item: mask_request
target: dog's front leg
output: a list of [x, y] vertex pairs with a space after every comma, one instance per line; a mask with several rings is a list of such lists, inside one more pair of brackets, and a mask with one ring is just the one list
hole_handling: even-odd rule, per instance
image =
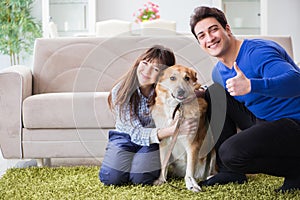
[[165, 163], [165, 159], [168, 147], [167, 149], [167, 146], [166, 141], [161, 141], [159, 151], [160, 149], [160, 156], [161, 166], [161, 170], [159, 178], [156, 180], [155, 180], [153, 184], [156, 185], [160, 185], [166, 182], [167, 173], [168, 165], [168, 164], [164, 166], [163, 165], [164, 161]]
[[198, 192], [201, 191], [201, 187], [198, 184], [194, 177], [195, 171], [196, 163], [198, 159], [198, 155], [197, 150], [190, 147], [186, 147], [190, 149], [187, 150], [187, 163], [185, 179], [186, 187], [189, 191], [190, 190], [194, 192]]

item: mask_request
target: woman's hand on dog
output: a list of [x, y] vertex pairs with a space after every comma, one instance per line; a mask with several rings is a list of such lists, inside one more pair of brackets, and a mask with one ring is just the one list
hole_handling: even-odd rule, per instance
[[[184, 119], [179, 126], [179, 131], [181, 135], [184, 135], [195, 134], [198, 128], [198, 124], [197, 120], [193, 119]], [[163, 139], [174, 135], [176, 131], [178, 119], [178, 117], [176, 117], [172, 122], [170, 127], [163, 128], [158, 130], [157, 133], [158, 139], [161, 140]]]
[[[184, 119], [180, 125], [179, 127], [179, 131], [181, 135], [184, 135], [195, 134], [198, 128], [198, 124], [197, 120], [193, 119]], [[175, 129], [174, 132], [176, 131]]]

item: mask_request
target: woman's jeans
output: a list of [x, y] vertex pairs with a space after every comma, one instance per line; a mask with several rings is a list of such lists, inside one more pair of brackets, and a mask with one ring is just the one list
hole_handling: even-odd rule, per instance
[[161, 165], [160, 166], [159, 145], [157, 144], [152, 144], [149, 146], [141, 146], [136, 144], [132, 142], [130, 136], [127, 134], [114, 131], [109, 131], [109, 140], [104, 158], [99, 174], [99, 179], [106, 185], [121, 185], [131, 183], [137, 184], [150, 185], [159, 177]]

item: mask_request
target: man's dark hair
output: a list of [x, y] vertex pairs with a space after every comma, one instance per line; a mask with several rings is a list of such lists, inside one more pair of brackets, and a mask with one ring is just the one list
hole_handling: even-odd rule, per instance
[[190, 18], [190, 23], [191, 31], [196, 38], [197, 38], [196, 34], [194, 30], [195, 27], [198, 22], [206, 18], [212, 17], [216, 19], [221, 25], [225, 30], [227, 24], [227, 20], [224, 13], [220, 10], [216, 8], [210, 7], [201, 6], [196, 8], [195, 8], [193, 13]]

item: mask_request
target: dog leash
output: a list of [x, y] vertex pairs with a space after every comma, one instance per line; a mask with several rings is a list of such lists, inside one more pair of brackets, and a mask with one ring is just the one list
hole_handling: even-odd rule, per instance
[[[182, 124], [183, 118], [183, 110], [181, 109], [182, 107], [182, 103], [179, 103], [174, 110], [173, 115], [173, 119], [174, 119], [176, 111], [179, 111], [179, 118], [176, 125], [174, 134], [173, 135], [171, 143], [166, 155], [165, 159], [163, 161], [162, 165], [162, 169], [166, 169], [167, 170], [166, 168], [168, 164], [168, 162], [170, 158], [179, 134], [179, 129], [181, 122]], [[167, 182], [166, 177], [163, 178], [166, 180], [162, 180], [166, 183], [172, 187], [177, 189], [182, 190], [182, 189]]]
[[[166, 169], [168, 162], [170, 158], [176, 142], [179, 134], [179, 131], [180, 125], [184, 119], [183, 115], [182, 102], [175, 107], [172, 117], [174, 120], [177, 111], [179, 111], [179, 118], [177, 122], [174, 134], [171, 142], [170, 147], [168, 150], [165, 158], [162, 165], [162, 169]], [[211, 159], [211, 154], [212, 152], [210, 151], [207, 156], [207, 157], [204, 170], [204, 174], [205, 180], [208, 176], [209, 172], [209, 167]], [[184, 190], [184, 188], [181, 188], [170, 183], [166, 180], [166, 178], [165, 176], [163, 181], [173, 188], [180, 190]]]

